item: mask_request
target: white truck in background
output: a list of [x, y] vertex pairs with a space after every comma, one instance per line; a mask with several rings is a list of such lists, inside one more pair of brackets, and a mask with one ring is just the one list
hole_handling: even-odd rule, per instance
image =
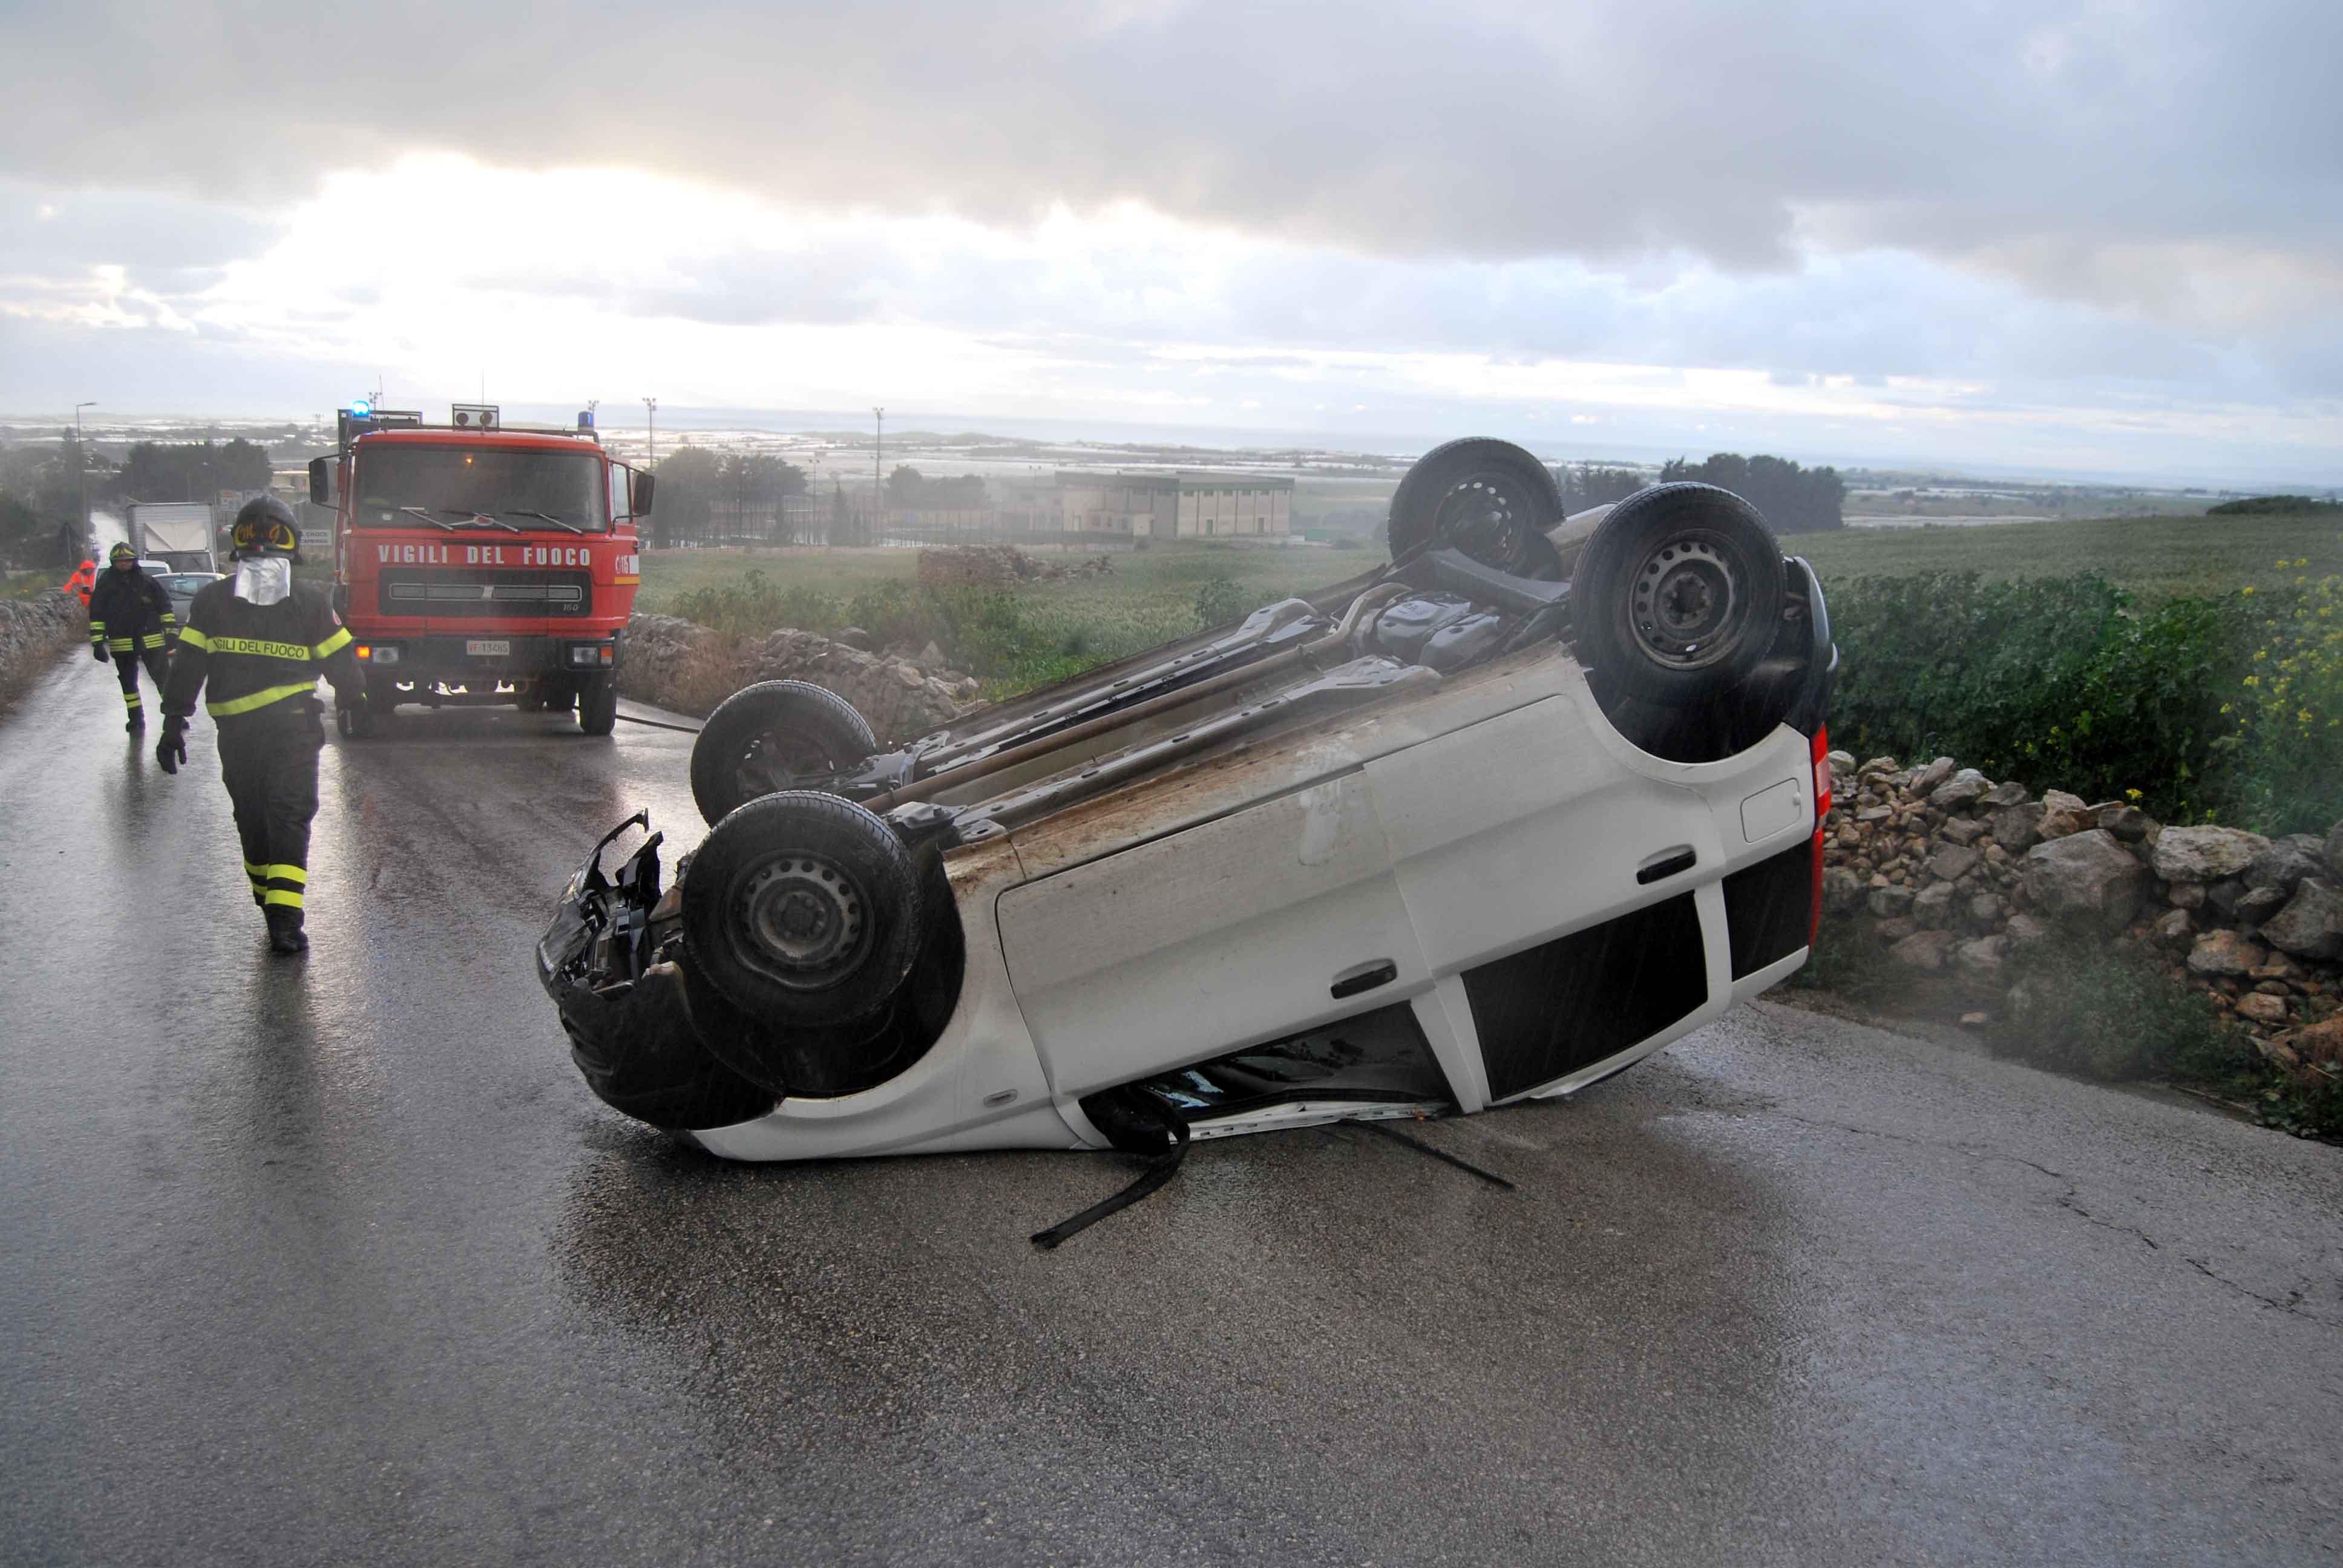
[[134, 502], [127, 508], [131, 540], [142, 557], [165, 561], [174, 572], [216, 572], [213, 508], [209, 503]]

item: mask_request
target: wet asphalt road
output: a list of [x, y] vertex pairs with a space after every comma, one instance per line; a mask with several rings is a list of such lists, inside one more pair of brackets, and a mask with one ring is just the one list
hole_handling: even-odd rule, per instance
[[622, 725], [614, 742], [506, 711], [402, 717], [391, 739], [326, 749], [306, 962], [271, 961], [243, 884], [207, 725], [176, 780], [123, 742], [110, 674], [82, 659], [58, 666], [0, 724], [0, 878], [20, 910], [0, 999], [0, 1559], [11, 1563], [849, 1562], [1835, 1563], [2333, 1562], [2343, 1542], [2343, 1151], [1782, 1007], [1749, 1008], [1581, 1100], [1426, 1128], [1423, 1137], [1518, 1181], [1507, 1193], [1354, 1129], [1281, 1134], [1202, 1147], [1167, 1191], [1046, 1256], [1024, 1239], [1126, 1179], [1113, 1156], [1001, 1155], [749, 1170], [695, 1157], [589, 1100], [528, 967], [551, 894], [596, 835], [639, 803], [688, 841], [687, 737]]

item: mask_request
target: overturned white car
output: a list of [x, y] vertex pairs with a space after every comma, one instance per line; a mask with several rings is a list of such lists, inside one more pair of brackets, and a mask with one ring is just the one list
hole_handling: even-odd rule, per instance
[[970, 717], [890, 754], [842, 699], [797, 682], [751, 686], [711, 714], [692, 754], [691, 785], [712, 829], [662, 890], [656, 834], [606, 875], [607, 837], [568, 889], [537, 957], [584, 1076], [608, 1104], [729, 1158], [761, 1161], [1012, 1147], [1161, 1151], [1169, 1142], [1340, 1120], [1466, 1112], [1586, 1087], [1775, 983], [1804, 961], [1816, 911], [1828, 785], [1823, 720], [1836, 660], [1818, 581], [1804, 561], [1784, 558], [1753, 508], [1716, 487], [1670, 484], [1568, 520], [1549, 472], [1518, 447], [1476, 439], [1439, 447], [1411, 468], [1392, 504], [1390, 567]]

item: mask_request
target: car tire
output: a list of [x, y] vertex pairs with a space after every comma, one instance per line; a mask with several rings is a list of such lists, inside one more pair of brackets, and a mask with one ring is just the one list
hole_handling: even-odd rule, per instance
[[716, 825], [694, 853], [681, 886], [685, 959], [724, 997], [763, 1028], [825, 1028], [869, 1017], [886, 1006], [900, 988], [917, 951], [920, 925], [920, 879], [909, 849], [886, 821], [856, 803], [811, 791], [783, 791], [748, 801]]
[[1672, 483], [1640, 491], [1616, 506], [1592, 534], [1578, 559], [1572, 594], [1578, 658], [1620, 695], [1669, 708], [1691, 708], [1715, 701], [1749, 677], [1775, 642], [1785, 600], [1785, 566], [1776, 542], [1755, 507], [1726, 489], [1699, 483]]
[[728, 698], [708, 717], [692, 749], [689, 773], [694, 798], [705, 821], [713, 827], [748, 801], [773, 792], [801, 788], [799, 779], [833, 773], [874, 753], [878, 747], [869, 723], [850, 702], [823, 688], [801, 681], [776, 680], [751, 685]]
[[598, 737], [611, 735], [616, 723], [618, 694], [614, 677], [607, 673], [591, 677], [578, 696], [577, 713], [580, 729], [587, 735]]
[[344, 739], [360, 739], [370, 738], [376, 731], [376, 723], [370, 702], [363, 700], [356, 704], [344, 704], [337, 695], [336, 704], [336, 723], [338, 735]]
[[1553, 473], [1531, 453], [1511, 442], [1473, 437], [1433, 447], [1408, 469], [1393, 495], [1389, 512], [1389, 543], [1394, 562], [1443, 540], [1481, 564], [1521, 577], [1554, 580], [1561, 576], [1559, 558], [1545, 535], [1563, 518], [1564, 502]]

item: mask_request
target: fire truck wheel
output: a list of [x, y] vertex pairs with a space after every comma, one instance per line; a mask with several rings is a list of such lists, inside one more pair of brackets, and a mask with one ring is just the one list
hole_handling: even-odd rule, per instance
[[802, 681], [774, 680], [749, 686], [720, 703], [703, 725], [691, 754], [690, 779], [695, 799], [707, 823], [715, 825], [745, 802], [773, 792], [810, 787], [809, 781], [857, 765], [878, 749], [869, 724], [849, 701], [822, 688]]
[[810, 791], [785, 791], [749, 801], [718, 823], [696, 850], [681, 884], [685, 958], [724, 997], [767, 1028], [828, 1027], [870, 1016], [887, 1004], [902, 986], [919, 946], [920, 892], [917, 869], [906, 846], [885, 821], [856, 803]]
[[578, 715], [581, 730], [590, 736], [608, 736], [612, 731], [616, 722], [618, 696], [614, 677], [608, 675], [597, 675], [578, 696]]
[[1785, 565], [1778, 547], [1755, 508], [1728, 490], [1711, 485], [1678, 482], [1646, 489], [1618, 504], [1599, 524], [1579, 557], [1572, 594], [1579, 658], [1622, 695], [1669, 708], [1692, 708], [1715, 701], [1751, 676], [1775, 639], [1785, 600]]

